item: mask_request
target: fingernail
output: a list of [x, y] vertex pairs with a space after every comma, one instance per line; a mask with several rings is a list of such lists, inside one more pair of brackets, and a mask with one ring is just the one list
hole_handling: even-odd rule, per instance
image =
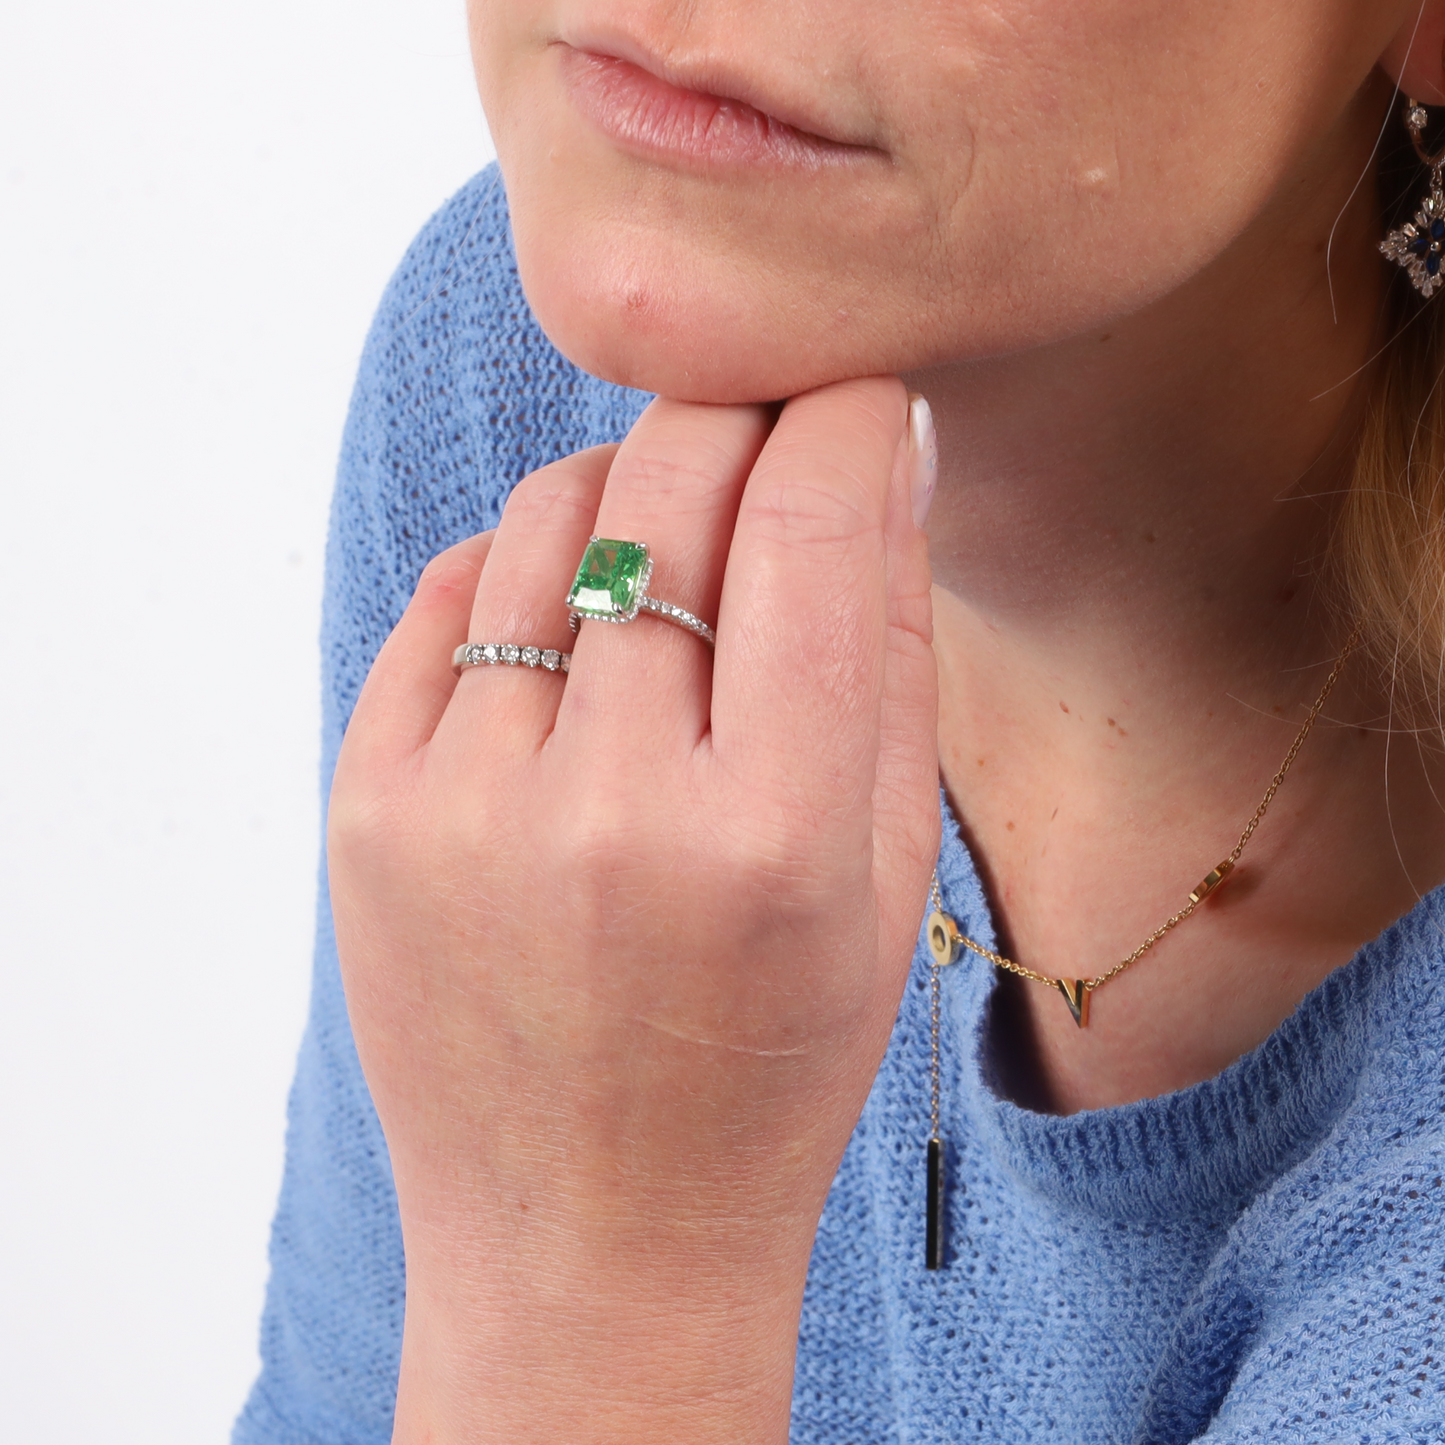
[[910, 394], [908, 424], [909, 471], [912, 509], [916, 525], [922, 528], [926, 522], [937, 484], [937, 441], [930, 405], [921, 394]]

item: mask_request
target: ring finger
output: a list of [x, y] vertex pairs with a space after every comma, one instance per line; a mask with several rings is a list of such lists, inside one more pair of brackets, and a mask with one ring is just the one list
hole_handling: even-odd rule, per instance
[[[564, 599], [579, 556], [592, 529], [608, 470], [617, 448], [610, 444], [570, 456], [525, 477], [508, 498], [474, 597], [468, 632], [469, 644], [565, 653], [573, 646]], [[448, 730], [471, 756], [477, 736], [486, 736], [494, 749], [507, 748], [509, 741], [524, 750], [539, 748], [553, 726], [565, 679], [560, 667], [485, 664], [464, 669], [438, 735]]]

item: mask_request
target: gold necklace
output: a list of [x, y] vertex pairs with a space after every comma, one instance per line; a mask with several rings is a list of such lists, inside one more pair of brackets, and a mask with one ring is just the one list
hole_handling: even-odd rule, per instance
[[943, 1243], [944, 1144], [940, 1134], [940, 971], [968, 950], [1015, 975], [1060, 991], [1078, 1028], [1087, 1027], [1091, 994], [1130, 968], [1200, 907], [1233, 871], [1309, 735], [1362, 633], [1358, 625], [1351, 635], [1260, 802], [1230, 853], [1193, 888], [1186, 903], [1151, 933], [1134, 951], [1099, 975], [1089, 978], [1055, 977], [1030, 969], [961, 933], [953, 917], [945, 912], [936, 867], [933, 873], [931, 889], [932, 911], [927, 921], [926, 933], [932, 961], [930, 1011], [931, 1079], [930, 1135], [928, 1141], [926, 1262], [928, 1269], [941, 1268]]

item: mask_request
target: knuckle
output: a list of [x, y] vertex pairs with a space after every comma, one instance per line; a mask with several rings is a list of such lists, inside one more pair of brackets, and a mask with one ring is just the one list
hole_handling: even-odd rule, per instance
[[[857, 764], [857, 750], [867, 747], [868, 734], [853, 724], [874, 708], [884, 670], [883, 644], [889, 640], [876, 610], [855, 598], [839, 597], [800, 642], [797, 630], [770, 626], [768, 619], [745, 618], [733, 624], [733, 645], [750, 658], [765, 659], [783, 649], [804, 654], [795, 668], [796, 691], [778, 698], [767, 718], [754, 728], [744, 750], [763, 750], [779, 760], [798, 755], [805, 739], [825, 734], [849, 768]], [[823, 752], [810, 751], [809, 778], [826, 766]]]
[[839, 825], [837, 805], [819, 801], [815, 794], [800, 789], [789, 792], [772, 786], [765, 797], [752, 790], [741, 806], [725, 810], [715, 847], [723, 877], [741, 882], [749, 896], [795, 889], [817, 876], [819, 855]]
[[331, 869], [360, 884], [404, 883], [415, 896], [459, 899], [468, 894], [486, 894], [501, 861], [515, 851], [500, 829], [497, 814], [476, 791], [450, 783], [440, 786], [424, 767], [398, 769], [384, 775], [366, 768], [338, 769], [327, 813], [327, 853]]
[[711, 513], [720, 479], [726, 477], [733, 464], [724, 447], [714, 438], [702, 436], [691, 441], [688, 451], [642, 451], [621, 457], [608, 486], [646, 493], [649, 505], [674, 514]]
[[564, 868], [583, 877], [611, 876], [627, 872], [645, 861], [650, 830], [640, 815], [640, 806], [627, 787], [614, 777], [593, 777], [569, 788], [565, 819], [560, 821], [557, 851]]
[[877, 550], [881, 566], [882, 550], [881, 519], [858, 491], [843, 479], [835, 486], [831, 480], [811, 473], [785, 474], [771, 480], [754, 500], [749, 510], [749, 528], [765, 541], [786, 547], [871, 548]]
[[474, 586], [486, 553], [489, 548], [494, 532], [486, 531], [446, 549], [432, 558], [423, 569], [417, 583], [417, 593], [457, 590], [460, 586]]
[[554, 830], [552, 845], [548, 850], [558, 887], [568, 899], [568, 913], [582, 935], [615, 941], [627, 933], [657, 892], [656, 836], [648, 837], [630, 816], [623, 800], [596, 789], [590, 793], [570, 798], [564, 827]]
[[396, 848], [398, 841], [408, 831], [404, 821], [407, 808], [399, 789], [354, 768], [343, 770], [339, 765], [327, 811], [327, 853], [332, 866], [371, 871]]
[[933, 611], [931, 594], [926, 590], [893, 593], [888, 599], [888, 622], [894, 645], [903, 645], [908, 637], [926, 646], [931, 646], [933, 629]]
[[595, 513], [596, 498], [594, 487], [583, 477], [563, 464], [557, 464], [528, 475], [513, 490], [504, 507], [504, 523], [530, 533], [567, 531], [574, 533], [579, 522], [589, 526]]

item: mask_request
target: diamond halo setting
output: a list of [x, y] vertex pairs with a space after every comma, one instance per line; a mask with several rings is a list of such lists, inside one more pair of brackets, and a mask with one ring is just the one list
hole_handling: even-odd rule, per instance
[[713, 647], [716, 635], [710, 626], [684, 608], [657, 599], [647, 594], [654, 566], [646, 543], [606, 538], [591, 536], [566, 599], [571, 629], [576, 633], [583, 618], [617, 624], [631, 622], [644, 609], [692, 632]]

